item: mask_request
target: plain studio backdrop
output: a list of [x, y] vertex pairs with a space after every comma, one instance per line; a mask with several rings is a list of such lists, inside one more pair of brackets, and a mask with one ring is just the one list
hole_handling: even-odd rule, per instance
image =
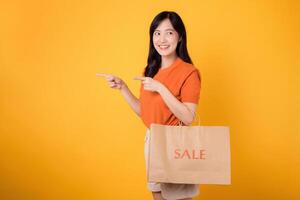
[[24, 1], [18, 0], [6, 1], [2, 0], [0, 8], [0, 190], [0, 200], [64, 200], [68, 199], [81, 200], [128, 200], [152, 200], [152, 194], [147, 191], [145, 166], [143, 154], [145, 127], [142, 122], [131, 110], [119, 92], [108, 87], [104, 79], [96, 77], [96, 73], [111, 73], [123, 78], [135, 94], [139, 95], [140, 82], [134, 81], [133, 77], [141, 75], [146, 64], [149, 44], [149, 26], [155, 15], [164, 10], [176, 11], [182, 18], [186, 26], [189, 52], [195, 66], [200, 70], [202, 77], [202, 86], [198, 110], [202, 125], [226, 125], [231, 129], [232, 186], [200, 185], [200, 196], [194, 199], [209, 200], [267, 200], [300, 199], [300, 169], [299, 88], [300, 84], [299, 71], [299, 48], [300, 22], [299, 1], [263, 0], [248, 1], [244, 0], [147, 1], [98, 1], [94, 0], [76, 1], [49, 0], [45, 1], [32, 0]]

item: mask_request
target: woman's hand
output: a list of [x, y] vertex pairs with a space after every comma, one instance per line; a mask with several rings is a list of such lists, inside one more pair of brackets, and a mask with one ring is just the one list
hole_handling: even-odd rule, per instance
[[109, 86], [112, 88], [122, 90], [125, 86], [126, 88], [126, 86], [125, 82], [121, 79], [115, 76], [110, 74], [98, 73], [97, 72], [96, 76], [101, 77], [107, 78], [106, 79], [107, 81]]
[[159, 82], [160, 81], [155, 80], [150, 77], [143, 77], [137, 76], [139, 77], [135, 77], [134, 80], [141, 80], [144, 88], [146, 90], [154, 92], [158, 92], [158, 94], [163, 86], [164, 85]]

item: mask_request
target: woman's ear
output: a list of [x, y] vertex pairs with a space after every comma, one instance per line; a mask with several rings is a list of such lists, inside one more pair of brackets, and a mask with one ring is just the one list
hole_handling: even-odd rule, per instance
[[182, 38], [181, 36], [178, 41], [179, 42], [181, 42]]

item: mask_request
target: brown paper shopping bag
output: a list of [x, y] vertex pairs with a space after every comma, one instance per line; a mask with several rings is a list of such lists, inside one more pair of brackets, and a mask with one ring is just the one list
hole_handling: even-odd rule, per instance
[[155, 124], [151, 124], [150, 129], [150, 142], [148, 159], [148, 172], [147, 176], [148, 182], [182, 183], [189, 184], [221, 184], [227, 185], [231, 183], [230, 148], [229, 127], [223, 126], [171, 126]]

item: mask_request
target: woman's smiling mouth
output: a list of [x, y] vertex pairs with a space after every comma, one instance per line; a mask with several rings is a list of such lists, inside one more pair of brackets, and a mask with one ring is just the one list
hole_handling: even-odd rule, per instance
[[169, 48], [169, 45], [158, 45], [161, 50], [165, 50], [165, 49]]

